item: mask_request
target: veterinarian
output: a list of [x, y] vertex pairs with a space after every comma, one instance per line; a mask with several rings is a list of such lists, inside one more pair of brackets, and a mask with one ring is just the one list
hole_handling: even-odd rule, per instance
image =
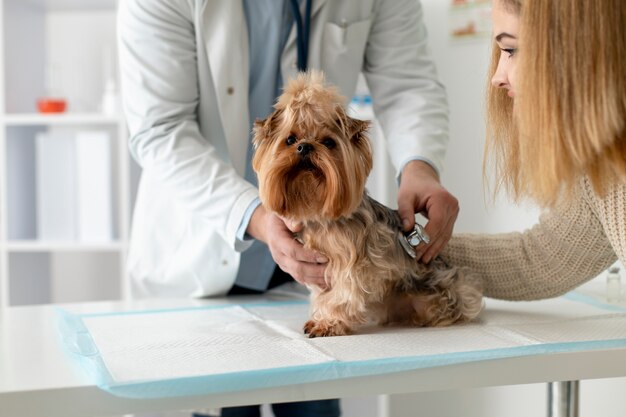
[[[130, 135], [130, 150], [143, 169], [133, 218], [128, 267], [134, 297], [193, 297], [260, 292], [293, 278], [301, 284], [324, 285], [325, 257], [303, 249], [282, 219], [268, 213], [260, 203], [251, 164], [250, 130], [254, 119], [267, 117], [284, 81], [307, 68], [323, 69], [329, 82], [337, 86], [346, 99], [353, 95], [359, 71], [365, 75], [399, 180], [398, 208], [407, 231], [412, 229], [415, 212], [425, 212], [430, 221], [426, 228], [431, 244], [417, 246], [418, 256], [425, 263], [434, 258], [449, 240], [458, 212], [458, 201], [438, 182], [448, 138], [448, 112], [446, 95], [428, 53], [421, 6], [418, 0], [361, 0], [343, 1], [321, 0], [123, 0], [119, 7], [120, 62], [124, 104]], [[332, 400], [277, 406], [276, 415], [339, 416], [338, 401]], [[223, 415], [258, 416], [258, 406], [223, 410]]]
[[626, 57], [622, 50], [626, 42], [626, 9], [622, 0], [495, 0], [493, 6], [493, 28], [492, 83], [487, 93], [488, 111], [488, 150], [493, 159], [497, 183], [503, 185], [516, 198], [530, 198], [546, 208], [536, 226], [526, 232], [495, 235], [454, 235], [444, 254], [452, 264], [468, 266], [484, 278], [486, 296], [510, 300], [533, 300], [559, 296], [595, 277], [617, 260], [626, 264]]

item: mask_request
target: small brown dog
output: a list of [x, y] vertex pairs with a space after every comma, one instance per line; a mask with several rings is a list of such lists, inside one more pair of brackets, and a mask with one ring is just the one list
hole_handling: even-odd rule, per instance
[[326, 272], [328, 289], [312, 288], [311, 318], [304, 326], [304, 331], [311, 337], [349, 334], [355, 326], [373, 322], [384, 324], [409, 324], [415, 326], [444, 326], [473, 319], [482, 309], [482, 291], [479, 281], [458, 268], [448, 267], [439, 257], [429, 265], [421, 264], [407, 254], [397, 238], [402, 223], [397, 213], [370, 198], [365, 191], [365, 181], [372, 167], [372, 152], [366, 133], [370, 122], [349, 118], [343, 106], [343, 99], [333, 87], [326, 85], [320, 72], [310, 72], [290, 81], [275, 106], [275, 111], [265, 120], [256, 122], [254, 143], [256, 148], [253, 165], [259, 180], [260, 197], [265, 207], [280, 216], [303, 224], [303, 229], [297, 237], [305, 246], [325, 255], [329, 260]]

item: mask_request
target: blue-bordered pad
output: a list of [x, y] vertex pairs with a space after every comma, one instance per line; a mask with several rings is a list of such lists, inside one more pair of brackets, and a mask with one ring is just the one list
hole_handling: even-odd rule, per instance
[[626, 347], [626, 310], [599, 303], [579, 294], [573, 293], [557, 299], [534, 302], [508, 302], [487, 300], [485, 309], [476, 322], [444, 328], [366, 328], [351, 336], [307, 339], [301, 329], [308, 316], [308, 303], [284, 301], [187, 308], [183, 309], [75, 315], [60, 310], [60, 328], [65, 347], [79, 360], [98, 386], [115, 395], [134, 398], [154, 398], [228, 392], [387, 373], [466, 362], [549, 353]]

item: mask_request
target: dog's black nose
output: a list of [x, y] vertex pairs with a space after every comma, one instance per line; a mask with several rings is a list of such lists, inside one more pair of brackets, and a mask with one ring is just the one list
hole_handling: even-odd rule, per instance
[[303, 157], [309, 154], [313, 149], [313, 145], [312, 145], [308, 143], [302, 143], [297, 146], [297, 151], [300, 156]]

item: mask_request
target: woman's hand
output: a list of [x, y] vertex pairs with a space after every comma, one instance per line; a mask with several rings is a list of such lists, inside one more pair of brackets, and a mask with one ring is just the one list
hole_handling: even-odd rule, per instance
[[403, 169], [398, 197], [398, 212], [403, 222], [403, 228], [406, 233], [413, 229], [415, 221], [415, 213], [422, 212], [429, 220], [425, 228], [426, 232], [430, 238], [430, 244], [420, 243], [416, 248], [416, 260], [428, 263], [437, 256], [447, 244], [452, 235], [453, 228], [459, 212], [458, 200], [441, 185], [434, 169], [428, 164], [422, 161], [411, 161]]
[[294, 233], [300, 230], [301, 226], [297, 224], [288, 224], [282, 219], [276, 215], [267, 211], [261, 204], [254, 212], [248, 227], [248, 234], [266, 243], [276, 264], [285, 272], [289, 274], [298, 282], [303, 285], [314, 285], [323, 289], [327, 287], [324, 277], [328, 259], [319, 253], [305, 248], [294, 237]]

